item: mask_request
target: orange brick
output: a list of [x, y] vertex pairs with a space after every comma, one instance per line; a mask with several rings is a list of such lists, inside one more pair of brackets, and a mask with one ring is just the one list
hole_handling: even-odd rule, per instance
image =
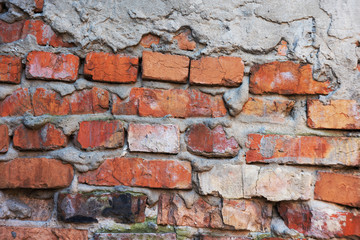
[[310, 98], [307, 102], [307, 112], [308, 118], [307, 122], [308, 126], [312, 128], [327, 129], [348, 129], [353, 130], [360, 129], [360, 105], [354, 100], [331, 100], [329, 104], [324, 104], [318, 100], [310, 100]]
[[142, 66], [143, 70], [142, 75], [143, 79], [181, 83], [186, 83], [188, 77], [189, 63], [190, 61], [188, 57], [184, 56], [172, 55], [168, 54], [164, 54], [156, 52], [144, 51], [142, 59]]
[[256, 65], [251, 68], [251, 72], [249, 88], [250, 92], [254, 94], [274, 93], [287, 95], [298, 94], [328, 94], [333, 90], [330, 86], [330, 81], [322, 82], [315, 81], [312, 76], [312, 68], [310, 64], [303, 65], [288, 61], [286, 62], [274, 62], [261, 65]]
[[239, 86], [242, 82], [243, 77], [244, 73], [244, 64], [240, 57], [234, 57], [224, 56], [222, 57], [203, 57], [199, 60], [191, 60], [190, 77], [190, 84], [200, 85], [221, 86], [225, 86], [232, 87]]
[[160, 41], [160, 38], [158, 36], [151, 34], [147, 34], [143, 36], [140, 42], [140, 45], [144, 47], [145, 48], [150, 48], [152, 44], [158, 45]]
[[[360, 207], [360, 176], [356, 176], [348, 174], [344, 174], [327, 172], [319, 172], [319, 178], [315, 185], [315, 199], [346, 205], [354, 207]], [[360, 235], [360, 228], [359, 233]]]
[[137, 78], [138, 68], [138, 58], [112, 54], [109, 53], [94, 52], [87, 54], [84, 69], [84, 74], [91, 76], [92, 80], [97, 81], [105, 82], [124, 83], [132, 83], [136, 82]]
[[191, 32], [192, 31], [188, 29], [180, 33], [176, 36], [174, 38], [177, 42], [179, 49], [184, 50], [192, 51], [193, 50], [196, 48], [196, 42], [192, 40], [190, 40]]

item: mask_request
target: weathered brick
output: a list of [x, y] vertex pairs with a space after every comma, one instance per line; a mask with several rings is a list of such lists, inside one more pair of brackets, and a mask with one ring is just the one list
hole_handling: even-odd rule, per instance
[[225, 228], [222, 221], [221, 216], [221, 211], [219, 205], [214, 206], [209, 204], [201, 198], [199, 198], [193, 202], [193, 204], [188, 209], [183, 199], [179, 195], [175, 194], [162, 194], [159, 199], [158, 206], [158, 212], [157, 223], [161, 225], [166, 225], [187, 226], [203, 228]]
[[61, 228], [42, 228], [22, 227], [0, 226], [0, 236], [4, 239], [25, 239], [34, 240], [32, 239], [41, 240], [51, 240], [66, 239], [87, 240], [88, 238], [88, 231], [86, 230], [69, 229]]
[[69, 164], [64, 164], [59, 160], [43, 158], [19, 158], [6, 162], [0, 162], [0, 188], [36, 188], [40, 189], [47, 188], [61, 188], [69, 186], [72, 181], [73, 177], [73, 167]]
[[68, 82], [72, 82], [76, 80], [78, 75], [79, 65], [79, 57], [71, 54], [57, 54], [48, 52], [32, 51], [27, 56], [26, 70], [25, 71], [27, 79], [57, 80]]
[[326, 172], [319, 172], [319, 178], [315, 185], [315, 199], [346, 205], [354, 207], [360, 207], [360, 176], [356, 176], [349, 174], [345, 174]]
[[356, 138], [338, 137], [297, 136], [274, 135], [249, 134], [247, 146], [249, 149], [246, 154], [246, 159], [247, 163], [257, 162], [262, 163], [275, 163], [298, 164], [325, 165], [335, 165], [356, 166], [360, 166], [360, 139]]
[[176, 240], [176, 233], [96, 233], [94, 237], [94, 240], [144, 240], [150, 239], [163, 240]]
[[50, 196], [45, 197], [36, 196], [36, 192], [32, 192], [27, 189], [22, 190], [18, 189], [11, 189], [9, 190], [4, 190], [0, 194], [0, 198], [2, 198], [0, 205], [0, 219], [18, 219], [34, 221], [47, 221], [51, 218], [54, 208], [54, 199]]
[[140, 45], [144, 47], [145, 48], [150, 48], [152, 44], [157, 45], [159, 44], [160, 40], [161, 39], [157, 36], [152, 34], [147, 34], [143, 36], [140, 42]]
[[0, 153], [4, 153], [8, 151], [9, 145], [9, 131], [7, 125], [3, 124], [1, 124], [0, 127]]
[[119, 120], [110, 120], [108, 121], [84, 121], [79, 124], [79, 130], [76, 139], [77, 143], [81, 146], [82, 149], [91, 150], [109, 148], [118, 148], [124, 146], [124, 128], [122, 122]]
[[323, 205], [317, 206], [313, 204], [309, 205], [307, 203], [297, 202], [284, 202], [279, 204], [278, 209], [280, 215], [284, 220], [285, 223], [289, 228], [294, 229], [308, 237], [326, 239], [337, 237], [360, 237], [360, 212], [354, 209], [350, 211], [336, 208], [332, 205]]
[[57, 128], [52, 124], [47, 124], [39, 129], [34, 130], [26, 128], [24, 125], [21, 125], [16, 128], [14, 132], [13, 141], [14, 147], [20, 150], [52, 150], [61, 148], [67, 146], [67, 139], [62, 130]]
[[95, 193], [59, 194], [57, 211], [59, 220], [70, 223], [91, 223], [98, 222], [99, 217], [111, 218], [120, 223], [136, 223], [145, 221], [146, 195], [132, 195], [129, 193], [101, 193], [93, 192]]
[[115, 54], [99, 52], [92, 52], [86, 55], [84, 70], [84, 74], [90, 76], [92, 80], [97, 81], [105, 82], [122, 83], [132, 83], [136, 82], [137, 78], [138, 68], [138, 58], [134, 57], [124, 56], [119, 54]]
[[21, 58], [13, 56], [10, 56], [0, 55], [0, 82], [6, 83], [10, 83], [19, 84], [21, 79]]
[[142, 58], [142, 78], [152, 80], [173, 82], [182, 83], [186, 83], [188, 75], [189, 63], [190, 61], [188, 57], [184, 56], [172, 55], [168, 54], [164, 54], [156, 52], [144, 51]]
[[279, 122], [284, 122], [286, 118], [289, 117], [290, 113], [294, 107], [295, 101], [291, 100], [283, 100], [279, 99], [273, 100], [254, 97], [250, 97], [243, 107], [241, 113], [242, 115], [247, 116], [255, 117], [260, 120], [278, 123]]
[[146, 160], [139, 158], [114, 158], [112, 159], [107, 159], [98, 169], [81, 174], [77, 180], [81, 183], [86, 183], [91, 185], [108, 186], [122, 185], [129, 186], [135, 186], [155, 188], [182, 189], [192, 189], [191, 178], [191, 165], [189, 162], [172, 160]]
[[298, 94], [328, 94], [333, 90], [330, 86], [330, 81], [322, 82], [315, 81], [312, 76], [312, 68], [310, 64], [303, 65], [288, 61], [284, 62], [274, 62], [261, 65], [256, 65], [251, 68], [250, 82], [249, 89], [251, 93], [255, 94], [274, 93], [287, 95]]
[[327, 129], [346, 129], [353, 130], [360, 129], [360, 105], [354, 100], [332, 100], [327, 104], [323, 104], [321, 101], [308, 99], [307, 104], [307, 114], [308, 118], [307, 122], [308, 126], [312, 128]]
[[179, 129], [176, 125], [142, 124], [130, 123], [128, 130], [128, 143], [130, 151], [139, 152], [169, 153], [175, 154], [179, 152], [180, 146], [180, 134]]
[[197, 177], [199, 181], [199, 193], [205, 195], [218, 195], [225, 198], [240, 198], [263, 197], [270, 201], [300, 200], [307, 200], [311, 197], [312, 191], [311, 185], [312, 181], [312, 176], [308, 173], [303, 172], [297, 169], [289, 167], [262, 167], [247, 165], [243, 166], [239, 165], [223, 164], [216, 164], [211, 170], [198, 173]]
[[272, 205], [263, 201], [259, 200], [233, 200], [223, 199], [222, 213], [223, 221], [225, 225], [233, 226], [235, 230], [240, 230], [259, 231], [264, 232], [270, 230], [270, 226], [272, 214]]
[[271, 201], [298, 200], [309, 200], [312, 195], [312, 182], [313, 178], [310, 173], [304, 172], [298, 169], [287, 167], [280, 167], [262, 167], [259, 172], [258, 178], [251, 176], [255, 181], [255, 187], [248, 186], [246, 190], [245, 195], [257, 196], [261, 196]]
[[49, 25], [45, 24], [42, 20], [26, 20], [23, 27], [22, 32], [21, 38], [24, 39], [27, 35], [31, 35], [35, 36], [37, 43], [42, 46], [46, 46], [49, 45], [53, 47], [69, 47], [73, 46], [73, 45], [69, 43], [63, 42], [62, 38], [57, 35], [52, 29]]
[[283, 39], [280, 43], [280, 44], [277, 49], [277, 54], [281, 56], [286, 56], [287, 52], [288, 52], [288, 48], [287, 44], [289, 44], [285, 41]]
[[177, 46], [178, 44], [179, 49], [184, 50], [192, 51], [193, 50], [196, 48], [196, 42], [190, 39], [191, 34], [191, 30], [188, 29], [184, 31], [175, 36], [173, 39], [177, 41]]
[[197, 124], [191, 126], [186, 133], [186, 142], [188, 150], [193, 153], [197, 155], [201, 155], [209, 157], [232, 157], [236, 156], [239, 150], [239, 146], [234, 137], [228, 138], [227, 137], [223, 128], [220, 124], [213, 129], [211, 129], [203, 124]]
[[33, 113], [33, 109], [31, 103], [31, 99], [29, 90], [27, 88], [21, 89], [23, 88], [19, 88], [0, 102], [0, 115], [1, 117], [12, 116], [21, 116], [25, 114], [26, 112]]
[[37, 116], [46, 114], [55, 115], [85, 114], [105, 113], [109, 107], [109, 92], [105, 90], [99, 88], [93, 87], [95, 88], [78, 91], [64, 97], [61, 97], [59, 94], [52, 90], [48, 90], [41, 88], [36, 89], [32, 99], [33, 104], [36, 117]]
[[127, 101], [123, 101], [117, 98], [113, 105], [112, 113], [116, 115], [119, 114], [123, 114], [132, 115], [137, 113], [141, 116], [161, 117], [168, 116], [179, 118], [194, 117], [221, 117], [225, 116], [227, 112], [223, 101], [220, 96], [211, 96], [196, 90], [171, 89], [171, 90], [150, 89], [142, 88], [132, 88], [130, 95]]
[[128, 100], [123, 100], [115, 94], [112, 94], [112, 114], [117, 115], [138, 115], [138, 102], [139, 102], [134, 95], [131, 95]]
[[16, 41], [20, 39], [21, 39], [21, 35], [24, 23], [24, 21], [20, 21], [13, 23], [10, 24], [4, 21], [1, 21], [0, 19], [0, 43], [8, 43]]
[[221, 86], [227, 86], [232, 87], [239, 86], [242, 82], [243, 77], [244, 73], [244, 64], [241, 58], [237, 57], [224, 56], [220, 57], [203, 57], [199, 60], [191, 60], [190, 77], [190, 84], [202, 85]]

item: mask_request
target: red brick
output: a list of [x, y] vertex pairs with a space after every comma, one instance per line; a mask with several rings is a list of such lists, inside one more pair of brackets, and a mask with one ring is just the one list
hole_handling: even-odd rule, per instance
[[71, 54], [58, 54], [47, 52], [34, 51], [29, 53], [27, 57], [26, 70], [26, 77], [29, 79], [55, 80], [65, 81], [66, 82], [72, 82], [76, 80], [78, 75], [79, 63], [79, 57]]
[[22, 39], [26, 38], [27, 35], [31, 35], [35, 36], [37, 43], [42, 46], [46, 46], [49, 45], [53, 47], [70, 47], [74, 45], [64, 42], [63, 42], [62, 38], [57, 35], [56, 34], [49, 25], [45, 24], [42, 20], [26, 20], [23, 28], [21, 37]]
[[[40, 228], [22, 227], [0, 226], [0, 236], [4, 239], [8, 239], [8, 240], [12, 239], [45, 240], [73, 239], [80, 240], [88, 240], [88, 231], [86, 230], [69, 229], [59, 228]], [[15, 234], [16, 238], [13, 238]]]
[[319, 172], [319, 178], [315, 185], [315, 199], [346, 205], [354, 207], [360, 207], [360, 176], [356, 176], [348, 174], [344, 174], [327, 172]]
[[44, 0], [34, 0], [35, 6], [34, 12], [38, 13], [41, 12], [42, 12], [44, 3]]
[[59, 94], [52, 90], [48, 90], [41, 88], [36, 89], [32, 99], [35, 112], [36, 117], [37, 116], [45, 114], [56, 115], [84, 114], [105, 113], [109, 107], [109, 93], [105, 90], [99, 88], [93, 87], [95, 88], [78, 91], [64, 97], [61, 97]]
[[285, 224], [290, 228], [294, 229], [308, 237], [323, 239], [327, 239], [337, 237], [349, 237], [360, 236], [360, 212], [355, 210], [351, 211], [339, 209], [336, 209], [332, 206], [319, 206], [321, 207], [307, 206], [307, 203], [295, 202], [291, 203], [289, 202], [280, 203], [278, 208], [280, 216], [284, 219]]
[[0, 102], [0, 115], [1, 117], [12, 116], [21, 116], [25, 114], [26, 112], [33, 113], [33, 109], [31, 103], [31, 99], [29, 91], [27, 88], [21, 89], [23, 88], [19, 88]]
[[272, 214], [272, 205], [259, 200], [233, 200], [223, 199], [222, 210], [222, 216], [224, 224], [232, 226], [237, 230], [242, 230], [259, 231], [264, 232], [270, 230], [270, 226]]
[[21, 39], [21, 35], [24, 23], [24, 21], [20, 21], [10, 24], [0, 20], [0, 43], [8, 43], [16, 41], [20, 39]]
[[202, 235], [204, 236], [200, 236], [199, 240], [251, 240], [251, 238], [247, 237], [228, 236], [214, 236]]
[[196, 42], [190, 39], [191, 34], [191, 30], [188, 29], [180, 33], [176, 36], [174, 38], [177, 42], [179, 49], [183, 50], [187, 50], [191, 51], [195, 49], [196, 47]]
[[113, 186], [117, 185], [134, 186], [156, 188], [181, 189], [191, 189], [191, 164], [188, 162], [172, 160], [146, 160], [139, 158], [116, 158], [112, 159], [107, 159], [98, 169], [81, 174], [78, 179], [80, 183], [86, 183], [91, 185], [106, 186]]
[[141, 152], [166, 153], [170, 153], [175, 154], [179, 152], [180, 146], [180, 135], [179, 128], [174, 125], [142, 124], [130, 123], [128, 130], [128, 143], [130, 151]]
[[0, 153], [6, 153], [8, 151], [9, 145], [9, 133], [7, 125], [3, 124], [1, 125], [0, 126]]
[[219, 125], [213, 129], [208, 128], [205, 124], [197, 124], [190, 127], [186, 134], [186, 139], [187, 149], [191, 152], [197, 155], [201, 155], [209, 157], [232, 157], [236, 156], [239, 150], [239, 146], [237, 142], [234, 137], [227, 138], [226, 134], [222, 126]]
[[152, 34], [147, 34], [143, 36], [140, 42], [140, 45], [144, 47], [145, 48], [150, 48], [152, 44], [157, 45], [159, 44], [160, 40], [161, 39], [157, 36]]
[[298, 94], [328, 94], [333, 90], [330, 86], [330, 81], [322, 82], [315, 81], [312, 76], [312, 68], [310, 64], [303, 65], [288, 61], [286, 62], [274, 62], [261, 65], [256, 65], [251, 68], [250, 82], [249, 89], [251, 93], [255, 94], [274, 93], [287, 95]]
[[241, 113], [243, 115], [256, 117], [265, 121], [264, 117], [268, 119], [272, 122], [284, 122], [286, 118], [290, 115], [290, 113], [294, 106], [295, 101], [291, 100], [283, 100], [279, 99], [273, 100], [254, 97], [250, 97], [243, 107]]
[[275, 163], [298, 164], [325, 165], [335, 165], [356, 166], [360, 166], [360, 154], [358, 150], [360, 147], [360, 139], [356, 138], [338, 137], [297, 136], [274, 135], [249, 134], [247, 146], [249, 149], [246, 154], [246, 159], [247, 163], [251, 163], [255, 162], [262, 163]]
[[190, 77], [190, 84], [200, 85], [221, 86], [225, 86], [232, 87], [239, 86], [242, 82], [243, 77], [244, 73], [244, 64], [241, 58], [237, 57], [224, 56], [220, 57], [203, 57], [199, 60], [191, 60]]
[[307, 104], [307, 114], [308, 118], [307, 122], [308, 126], [312, 128], [323, 129], [346, 129], [353, 130], [360, 129], [360, 105], [354, 100], [330, 100], [329, 104], [323, 104], [321, 101], [308, 99]]
[[43, 158], [19, 158], [6, 162], [0, 162], [0, 188], [34, 188], [38, 189], [51, 188], [59, 188], [68, 187], [72, 181], [73, 177], [73, 167], [69, 164], [64, 164], [59, 160]]
[[304, 233], [308, 232], [311, 228], [311, 223], [312, 213], [310, 208], [307, 203], [297, 202], [280, 202], [277, 206], [277, 210], [287, 226], [291, 229], [294, 229], [299, 232]]
[[23, 125], [17, 127], [14, 132], [13, 141], [14, 147], [20, 150], [52, 150], [61, 148], [67, 146], [67, 138], [61, 130], [56, 128], [53, 124], [47, 124], [39, 129], [34, 130], [28, 129]]
[[157, 224], [164, 225], [187, 226], [202, 228], [226, 228], [222, 221], [221, 215], [221, 211], [219, 205], [212, 205], [205, 201], [201, 198], [195, 199], [192, 205], [188, 209], [183, 199], [179, 195], [175, 194], [162, 194], [159, 199], [158, 206], [158, 211]]
[[118, 148], [124, 146], [124, 128], [122, 122], [119, 120], [112, 120], [108, 121], [84, 121], [80, 123], [78, 133], [76, 137], [76, 140], [80, 145], [82, 149], [91, 150], [97, 149], [112, 148]]
[[57, 207], [58, 219], [68, 223], [97, 223], [99, 218], [112, 218], [118, 223], [137, 223], [145, 221], [146, 196], [138, 193], [135, 194], [114, 192], [110, 193], [92, 192], [86, 192], [84, 193], [71, 194], [61, 193], [59, 194]]
[[94, 52], [87, 54], [84, 69], [84, 74], [91, 76], [92, 80], [97, 81], [105, 82], [122, 83], [135, 83], [137, 79], [138, 67], [138, 58], [135, 57], [123, 56], [119, 54], [114, 54], [98, 52]]
[[20, 83], [21, 75], [21, 58], [13, 56], [10, 56], [0, 55], [0, 82], [9, 83], [13, 83], [18, 84]]
[[189, 63], [190, 61], [188, 57], [184, 56], [172, 55], [168, 54], [164, 54], [156, 52], [144, 51], [142, 58], [142, 78], [152, 80], [173, 82], [182, 83], [186, 83], [188, 75]]
[[221, 96], [212, 96], [201, 92], [197, 90], [190, 90], [176, 89], [166, 90], [156, 89], [136, 88], [132, 88], [130, 95], [127, 101], [123, 101], [116, 97], [113, 106], [112, 114], [120, 114], [133, 115], [137, 113], [141, 116], [161, 117], [168, 116], [179, 118], [194, 117], [221, 117], [225, 116], [227, 112]]

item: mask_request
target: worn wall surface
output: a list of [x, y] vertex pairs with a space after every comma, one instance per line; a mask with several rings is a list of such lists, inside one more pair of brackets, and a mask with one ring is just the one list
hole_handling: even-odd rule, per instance
[[0, 239], [292, 239], [359, 239], [360, 233], [360, 6], [358, 0], [314, 0], [170, 1], [43, 0], [0, 0]]

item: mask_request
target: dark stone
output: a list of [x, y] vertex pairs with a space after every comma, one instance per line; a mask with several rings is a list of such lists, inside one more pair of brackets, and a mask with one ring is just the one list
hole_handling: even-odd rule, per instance
[[100, 193], [95, 192], [91, 193], [63, 194], [59, 194], [58, 205], [58, 216], [59, 220], [70, 223], [94, 223], [98, 222], [98, 217], [102, 217], [113, 218], [116, 222], [123, 223], [136, 223], [145, 221], [145, 210], [147, 197], [144, 195], [133, 195], [129, 193]]

